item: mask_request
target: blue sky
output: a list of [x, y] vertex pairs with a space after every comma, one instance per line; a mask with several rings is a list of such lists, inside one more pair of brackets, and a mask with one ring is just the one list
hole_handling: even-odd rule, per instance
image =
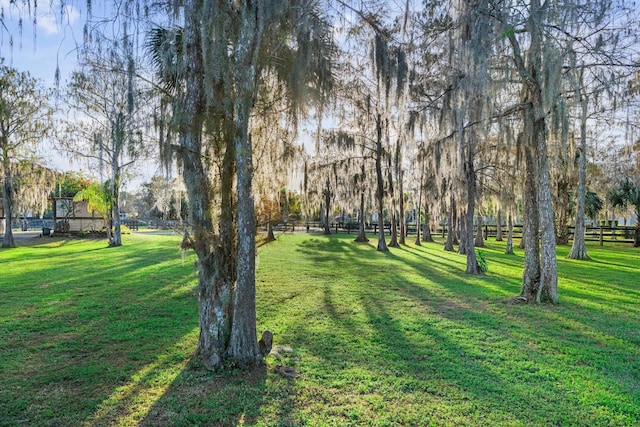
[[[33, 76], [42, 80], [46, 86], [53, 86], [57, 63], [61, 67], [61, 84], [76, 65], [76, 45], [82, 43], [82, 29], [85, 19], [84, 2], [73, 2], [77, 5], [65, 5], [65, 15], [61, 20], [59, 2], [54, 2], [52, 7], [47, 1], [39, 3], [37, 10], [29, 12], [22, 3], [18, 1], [19, 6], [11, 5], [9, 0], [0, 0], [0, 6], [2, 10], [4, 27], [0, 34], [0, 54], [5, 60], [5, 64], [12, 66], [22, 71], [29, 71]], [[18, 25], [22, 18], [22, 32]], [[37, 23], [34, 27], [34, 19]]]
[[[0, 30], [0, 57], [4, 58], [4, 63], [22, 71], [27, 71], [33, 76], [41, 80], [46, 87], [53, 87], [55, 83], [56, 63], [60, 70], [60, 88], [63, 89], [68, 78], [77, 65], [77, 48], [83, 43], [83, 27], [87, 19], [85, 0], [66, 0], [64, 15], [61, 20], [60, 1], [40, 1], [37, 11], [26, 9], [22, 1], [18, 0], [18, 5], [11, 4], [10, 0], [0, 0], [3, 26]], [[87, 176], [95, 175], [90, 172], [85, 164], [69, 161], [65, 156], [54, 149], [52, 143], [45, 143], [38, 154], [48, 166], [61, 171], [74, 170], [84, 170]], [[148, 166], [141, 176], [125, 186], [133, 188], [142, 181], [148, 180], [155, 171], [155, 166]], [[95, 6], [92, 14], [101, 13], [106, 4], [96, 10]], [[22, 18], [22, 31], [18, 24]], [[63, 107], [63, 103], [57, 102], [58, 107]]]
[[[64, 21], [60, 21], [59, 3], [55, 2], [52, 6], [59, 8], [53, 10], [49, 2], [41, 2], [37, 10], [28, 11], [19, 0], [17, 6], [10, 4], [10, 0], [0, 0], [3, 18], [3, 27], [0, 33], [0, 55], [4, 60], [5, 64], [13, 67], [21, 71], [27, 71], [34, 77], [40, 79], [45, 87], [53, 87], [55, 81], [56, 63], [60, 66], [60, 88], [77, 64], [77, 57], [75, 53], [76, 45], [82, 42], [82, 27], [84, 19], [82, 10], [70, 5], [66, 6]], [[45, 143], [40, 155], [50, 167], [63, 171], [71, 169], [81, 169], [80, 165], [71, 164], [66, 158], [53, 150], [51, 144]], [[22, 18], [22, 30], [18, 25]]]

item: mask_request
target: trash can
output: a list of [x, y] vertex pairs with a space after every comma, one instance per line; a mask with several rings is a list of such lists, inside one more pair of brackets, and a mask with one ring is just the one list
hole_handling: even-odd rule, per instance
[[42, 230], [42, 235], [45, 236], [50, 236], [51, 233], [51, 229], [48, 227], [43, 227]]

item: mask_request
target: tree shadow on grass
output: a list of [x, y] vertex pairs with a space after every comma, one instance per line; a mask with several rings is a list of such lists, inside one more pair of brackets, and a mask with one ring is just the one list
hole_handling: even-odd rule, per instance
[[279, 355], [273, 353], [266, 358], [265, 366], [244, 370], [233, 370], [219, 374], [206, 370], [196, 359], [189, 362], [149, 410], [139, 425], [152, 427], [160, 425], [165, 426], [201, 425], [212, 426], [261, 425], [295, 426], [300, 424], [294, 417], [298, 396], [297, 379], [280, 377], [273, 368], [282, 361]]
[[[193, 345], [192, 329], [197, 322], [196, 298], [191, 289], [193, 281], [192, 269], [183, 267], [175, 260], [177, 252], [162, 247], [145, 252], [151, 259], [132, 257], [130, 251], [108, 251], [115, 256], [112, 261], [87, 265], [90, 261], [78, 255], [74, 263], [68, 253], [52, 251], [47, 259], [54, 265], [69, 267], [64, 270], [60, 267], [49, 272], [16, 267], [12, 281], [1, 288], [0, 317], [3, 325], [0, 331], [0, 410], [6, 423], [36, 426], [53, 425], [117, 425], [120, 420], [135, 419], [146, 405], [187, 359]], [[157, 279], [147, 280], [138, 273], [151, 264]]]
[[[430, 420], [467, 423], [492, 422], [523, 424], [559, 424], [588, 425], [606, 420], [637, 420], [640, 415], [633, 407], [639, 396], [625, 384], [615, 384], [599, 370], [586, 366], [574, 374], [566, 374], [576, 369], [562, 351], [562, 331], [556, 333], [549, 325], [561, 326], [559, 308], [515, 307], [500, 303], [487, 303], [481, 280], [464, 275], [462, 263], [458, 274], [425, 261], [426, 256], [410, 259], [393, 254], [379, 254], [372, 250], [354, 263], [368, 264], [372, 257], [394, 261], [372, 275], [362, 277], [366, 267], [342, 269], [344, 283], [359, 282], [360, 286], [350, 286], [351, 300], [344, 293], [336, 294], [339, 285], [325, 282], [320, 310], [325, 315], [314, 319], [310, 311], [305, 324], [297, 325], [295, 341], [323, 363], [331, 365], [327, 370], [347, 381], [356, 367], [369, 371], [359, 373], [363, 382], [372, 381], [376, 383], [372, 390], [394, 389], [402, 394], [386, 393], [383, 399], [389, 402], [385, 410], [394, 412], [391, 405], [419, 399], [425, 411], [443, 411], [429, 402], [440, 400], [448, 401], [447, 405], [458, 408], [458, 418], [435, 414]], [[334, 242], [329, 238], [325, 243], [315, 242], [300, 249], [322, 269], [339, 270], [340, 258], [326, 255], [335, 252]], [[434, 286], [416, 286], [406, 268], [429, 278]], [[598, 377], [598, 392], [581, 383], [584, 374], [590, 380]], [[583, 331], [573, 331], [581, 337], [570, 345], [573, 349], [582, 339], [592, 343], [594, 338]], [[419, 414], [404, 414], [410, 422], [425, 421]], [[318, 330], [325, 330], [322, 339], [308, 339], [318, 335]], [[345, 311], [345, 303], [358, 308]], [[338, 388], [342, 381], [332, 381]], [[622, 352], [614, 357], [625, 357]], [[605, 402], [598, 402], [606, 395]]]
[[170, 386], [154, 404], [139, 425], [152, 427], [161, 426], [203, 425], [210, 426], [233, 426], [241, 424], [248, 425], [254, 424], [261, 414], [261, 408], [266, 392], [265, 387], [267, 375], [266, 367], [256, 368], [246, 371], [236, 371], [219, 375], [206, 370], [199, 363], [191, 361], [172, 382]]

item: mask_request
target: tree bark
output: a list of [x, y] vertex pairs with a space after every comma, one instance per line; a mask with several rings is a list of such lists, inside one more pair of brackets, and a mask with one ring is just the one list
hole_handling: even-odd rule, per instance
[[557, 186], [557, 194], [556, 198], [557, 202], [557, 206], [555, 210], [558, 212], [557, 221], [556, 244], [559, 245], [567, 245], [569, 240], [568, 221], [569, 197], [568, 183], [565, 177], [561, 177], [558, 181]]
[[361, 191], [360, 196], [359, 220], [359, 229], [357, 238], [354, 240], [357, 242], [367, 242], [370, 240], [366, 236], [364, 218], [365, 200], [365, 196], [364, 191]]
[[434, 242], [434, 240], [432, 236], [430, 227], [431, 219], [428, 200], [425, 197], [425, 218], [423, 234], [423, 242]]
[[509, 255], [513, 255], [514, 254], [513, 245], [513, 225], [512, 216], [511, 212], [509, 212], [507, 222], [508, 233], [507, 234], [507, 241], [506, 245], [505, 254]]
[[377, 134], [375, 163], [377, 184], [376, 193], [376, 197], [378, 208], [378, 239], [377, 250], [385, 252], [388, 251], [384, 235], [384, 217], [383, 219], [384, 207], [383, 201], [384, 193], [384, 185], [382, 171], [382, 164], [381, 164], [383, 155], [382, 140], [382, 130], [381, 115], [379, 112], [376, 117], [376, 128]]
[[[460, 241], [458, 247], [458, 253], [462, 255], [467, 255], [469, 250], [467, 242], [468, 237], [467, 230], [467, 218], [468, 216], [466, 211], [461, 213], [461, 217], [459, 222], [460, 234]], [[473, 238], [470, 240], [473, 241]]]
[[4, 178], [3, 187], [3, 204], [5, 220], [5, 229], [2, 247], [5, 248], [12, 248], [16, 247], [12, 230], [13, 206], [13, 187], [12, 183], [13, 179], [11, 170], [11, 166], [8, 154], [4, 154], [3, 157]]
[[[530, 12], [526, 25], [530, 41], [527, 65], [523, 60], [518, 42], [514, 33], [507, 34], [514, 52], [514, 61], [525, 87], [523, 103], [527, 108], [524, 113], [523, 138], [526, 148], [527, 163], [534, 164], [537, 178], [534, 189], [529, 188], [525, 189], [525, 198], [530, 198], [537, 189], [537, 216], [532, 210], [526, 213], [537, 217], [540, 233], [541, 252], [539, 258], [537, 253], [539, 242], [528, 237], [525, 242], [525, 271], [521, 296], [527, 297], [527, 302], [558, 302], [556, 247], [556, 238], [551, 191], [544, 103], [542, 93], [542, 38], [540, 21], [545, 11], [539, 0], [531, 0], [530, 5]], [[528, 263], [540, 265], [538, 285], [530, 281], [534, 279], [534, 270], [527, 273]], [[534, 288], [536, 293], [533, 301], [531, 292]], [[532, 168], [528, 167], [527, 174], [531, 173]], [[537, 256], [535, 261], [530, 257]]]
[[391, 238], [388, 247], [399, 247], [398, 238], [398, 234], [397, 219], [395, 205], [395, 194], [394, 189], [392, 171], [391, 166], [389, 163], [388, 180], [388, 190], [390, 201], [391, 225]]
[[110, 240], [109, 246], [114, 247], [122, 246], [120, 210], [119, 204], [120, 188], [120, 169], [117, 157], [114, 155], [115, 159], [112, 159], [112, 169], [113, 171], [111, 181], [111, 206], [113, 225], [113, 233]]
[[415, 245], [420, 246], [421, 244], [420, 234], [421, 222], [421, 208], [422, 202], [423, 180], [423, 176], [424, 172], [423, 171], [424, 167], [421, 167], [421, 176], [420, 181], [419, 192], [418, 203], [416, 209], [416, 234]]
[[586, 194], [586, 148], [587, 127], [588, 99], [584, 96], [581, 100], [580, 133], [579, 164], [579, 171], [577, 197], [577, 208], [574, 232], [573, 242], [571, 250], [567, 257], [571, 259], [586, 260], [590, 259], [587, 253], [585, 238], [585, 226], [584, 222]]
[[535, 303], [540, 279], [539, 222], [538, 209], [538, 202], [536, 188], [536, 179], [535, 154], [531, 147], [525, 147], [525, 169], [523, 234], [522, 239], [525, 242], [524, 247], [525, 252], [524, 257], [524, 266], [522, 288], [519, 296], [524, 302], [531, 303]]
[[454, 244], [455, 235], [454, 226], [454, 219], [455, 203], [452, 194], [450, 197], [449, 211], [447, 219], [447, 234], [444, 249], [446, 251], [455, 251]]
[[254, 75], [246, 76], [249, 64], [245, 64], [236, 83], [245, 84], [250, 87], [243, 89], [244, 94], [237, 103], [236, 110], [236, 127], [237, 200], [237, 221], [238, 233], [237, 270], [233, 310], [231, 337], [228, 354], [236, 366], [244, 367], [251, 366], [259, 366], [263, 364], [263, 359], [258, 347], [257, 330], [255, 275], [255, 230], [254, 200], [252, 190], [253, 167], [251, 138], [248, 134], [248, 128], [251, 100], [251, 94]]
[[324, 196], [325, 210], [324, 233], [326, 236], [331, 234], [329, 218], [330, 212], [330, 204], [332, 196], [333, 195], [331, 191], [329, 178], [326, 181], [326, 186], [323, 194]]
[[496, 241], [503, 241], [503, 236], [502, 217], [502, 208], [498, 209], [497, 218], [497, 226], [496, 237]]
[[253, 149], [251, 136], [248, 132], [251, 108], [253, 104], [256, 76], [258, 65], [258, 54], [262, 41], [264, 23], [261, 14], [261, 4], [249, 2], [241, 6], [240, 14], [241, 22], [240, 35], [233, 56], [235, 97], [235, 157], [237, 168], [237, 180], [236, 184], [237, 202], [238, 249], [237, 254], [236, 274], [231, 335], [227, 354], [236, 366], [244, 367], [251, 366], [259, 366], [263, 364], [263, 358], [259, 348], [256, 328], [257, 320], [256, 309], [255, 262], [256, 253], [255, 236], [256, 231], [255, 222], [254, 201], [252, 189], [253, 173]]
[[[541, 285], [538, 291], [537, 302], [550, 302], [554, 304], [558, 304], [557, 272], [556, 248], [553, 209], [550, 191], [550, 176], [547, 151], [546, 137], [538, 137], [540, 170], [538, 184], [538, 191], [540, 215], [541, 241], [542, 248], [541, 255]], [[545, 127], [544, 120], [538, 124], [539, 127], [538, 134], [546, 132]]]
[[[403, 178], [402, 165], [396, 165], [400, 169], [397, 175], [399, 176], [398, 182], [399, 196], [399, 202], [400, 230], [399, 243], [406, 246], [406, 238], [407, 230], [406, 225], [405, 210], [404, 201]], [[400, 163], [401, 159], [397, 162]]]
[[235, 255], [234, 239], [228, 223], [231, 207], [227, 201], [228, 194], [232, 194], [232, 176], [225, 176], [233, 167], [233, 142], [228, 135], [224, 145], [226, 149], [222, 167], [223, 171], [220, 192], [222, 196], [220, 227], [222, 232], [218, 236], [213, 229], [212, 196], [214, 190], [205, 166], [206, 157], [202, 155], [202, 130], [205, 111], [201, 34], [202, 0], [189, 0], [184, 3], [186, 24], [183, 32], [185, 79], [185, 89], [177, 101], [179, 141], [184, 181], [189, 194], [189, 215], [193, 228], [192, 244], [198, 258], [199, 284], [199, 322], [200, 330], [196, 352], [206, 369], [223, 370], [231, 333], [231, 319], [233, 307], [233, 287], [235, 280]]
[[475, 246], [478, 247], [483, 247], [485, 246], [483, 234], [483, 218], [479, 211], [476, 217], [477, 219], [476, 233], [475, 240]]
[[477, 261], [475, 249], [476, 243], [473, 236], [474, 226], [474, 214], [477, 188], [474, 162], [475, 138], [475, 131], [471, 130], [469, 133], [467, 160], [465, 163], [465, 175], [467, 194], [467, 211], [464, 219], [465, 223], [462, 231], [465, 235], [464, 243], [466, 246], [466, 274], [479, 274], [480, 270]]

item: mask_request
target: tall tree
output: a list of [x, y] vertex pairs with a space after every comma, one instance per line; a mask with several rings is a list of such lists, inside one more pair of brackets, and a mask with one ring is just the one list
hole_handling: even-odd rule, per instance
[[14, 211], [16, 191], [14, 184], [14, 173], [18, 162], [32, 158], [32, 150], [48, 136], [52, 130], [51, 123], [52, 110], [48, 105], [49, 94], [36, 79], [32, 78], [28, 72], [21, 72], [0, 62], [0, 168], [3, 183], [2, 192], [3, 207], [5, 219], [5, 230], [2, 247], [7, 248], [16, 247], [11, 226], [11, 222], [16, 212]]
[[[589, 110], [588, 109], [589, 100], [588, 95], [583, 93], [584, 91], [580, 83], [576, 88], [576, 97], [580, 107], [579, 121], [580, 125], [578, 157], [578, 176], [577, 203], [575, 226], [572, 247], [567, 257], [571, 259], [576, 259], [585, 260], [589, 259], [586, 247], [585, 236], [585, 225], [584, 220], [586, 207], [587, 163], [587, 123]], [[573, 71], [578, 74], [578, 78], [582, 84], [584, 73], [584, 68]]]
[[184, 16], [183, 30], [167, 33], [154, 44], [157, 52], [173, 52], [170, 56], [177, 59], [176, 73], [167, 74], [176, 78], [173, 112], [178, 140], [175, 148], [189, 197], [190, 221], [194, 228], [188, 244], [195, 249], [199, 262], [199, 297], [200, 331], [197, 352], [206, 367], [215, 370], [231, 366], [251, 366], [261, 364], [271, 334], [264, 334], [264, 345], [259, 345], [256, 334], [255, 290], [255, 229], [253, 191], [253, 145], [251, 131], [251, 113], [258, 97], [262, 77], [268, 74], [282, 81], [288, 89], [287, 97], [291, 102], [289, 110], [294, 113], [297, 102], [315, 93], [326, 91], [330, 76], [329, 62], [319, 53], [330, 44], [325, 21], [320, 18], [312, 2], [299, 1], [281, 2], [217, 1], [187, 0], [177, 6], [178, 16]]
[[[452, 84], [455, 95], [452, 107], [452, 126], [456, 136], [456, 149], [457, 155], [453, 157], [457, 161], [466, 196], [462, 230], [464, 235], [460, 242], [465, 246], [461, 252], [467, 255], [466, 273], [478, 275], [481, 271], [476, 259], [475, 244], [481, 244], [482, 233], [480, 227], [474, 241], [474, 219], [478, 194], [478, 181], [476, 167], [476, 157], [480, 148], [481, 126], [487, 119], [485, 111], [491, 111], [489, 93], [489, 78], [488, 74], [492, 31], [489, 10], [489, 1], [456, 1], [457, 22], [455, 39], [461, 45], [457, 48], [453, 48], [454, 54], [453, 62], [457, 71]], [[478, 211], [478, 226], [481, 227], [481, 215]]]
[[[502, 14], [497, 13], [504, 25], [504, 33], [510, 45], [510, 54], [521, 84], [522, 128], [519, 140], [524, 154], [527, 178], [532, 173], [531, 179], [525, 187], [525, 229], [533, 234], [525, 234], [525, 269], [520, 300], [531, 302], [558, 302], [558, 283], [555, 243], [555, 227], [551, 191], [551, 164], [549, 156], [549, 142], [551, 138], [559, 138], [558, 131], [564, 132], [558, 125], [558, 117], [562, 120], [562, 79], [571, 65], [571, 53], [578, 50], [582, 57], [597, 58], [593, 62], [618, 67], [625, 61], [614, 58], [619, 54], [622, 59], [628, 55], [617, 49], [615, 56], [607, 56], [606, 32], [614, 31], [611, 40], [636, 39], [633, 35], [626, 37], [627, 32], [622, 33], [614, 28], [613, 22], [620, 23], [625, 22], [626, 6], [624, 2], [567, 0], [556, 2], [533, 0], [529, 2], [514, 1], [497, 3]], [[526, 224], [531, 219], [535, 223], [530, 226]], [[527, 186], [535, 184], [535, 190]]]
[[[524, 87], [522, 93], [522, 103], [525, 107], [523, 114], [523, 126], [521, 138], [525, 152], [525, 162], [527, 180], [525, 184], [525, 269], [520, 299], [529, 302], [558, 302], [557, 271], [554, 218], [551, 200], [549, 158], [547, 140], [547, 113], [549, 102], [553, 102], [555, 88], [552, 83], [544, 79], [545, 72], [557, 73], [558, 69], [548, 70], [563, 62], [552, 56], [556, 51], [545, 49], [544, 24], [557, 10], [552, 11], [538, 0], [533, 0], [528, 4], [517, 8], [518, 17], [523, 13], [526, 18], [520, 28], [516, 28], [515, 24], [510, 24], [506, 32], [512, 51], [512, 58]], [[521, 47], [522, 37], [518, 37], [521, 29], [527, 36], [528, 48], [524, 52]], [[543, 63], [543, 51], [550, 54]]]
[[149, 154], [144, 136], [145, 130], [151, 125], [146, 118], [150, 116], [149, 106], [150, 92], [137, 77], [135, 61], [131, 37], [125, 33], [122, 40], [109, 43], [106, 52], [87, 52], [80, 69], [73, 72], [68, 85], [66, 100], [74, 113], [67, 122], [67, 130], [60, 142], [62, 148], [75, 158], [83, 160], [98, 171], [104, 182], [109, 184], [109, 223], [107, 230], [109, 245], [114, 247], [122, 245], [120, 225], [120, 193], [126, 174], [137, 161]]

